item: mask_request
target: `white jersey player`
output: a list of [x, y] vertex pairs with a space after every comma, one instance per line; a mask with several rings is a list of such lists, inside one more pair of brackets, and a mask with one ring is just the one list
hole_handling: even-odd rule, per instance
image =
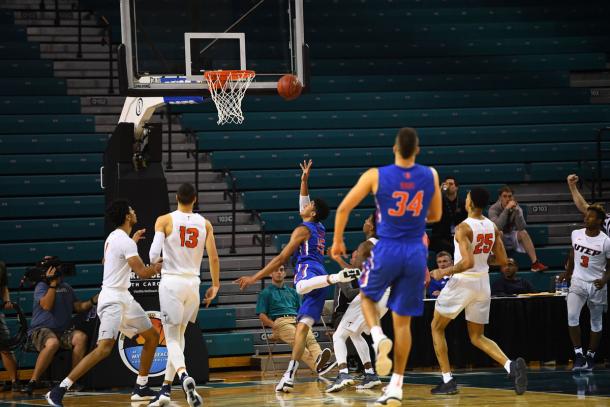
[[116, 228], [107, 238], [104, 245], [104, 265], [102, 289], [98, 299], [97, 311], [100, 321], [97, 347], [79, 362], [62, 382], [44, 396], [50, 405], [61, 406], [64, 395], [72, 384], [103, 359], [109, 356], [120, 332], [131, 338], [140, 335], [145, 341], [140, 359], [139, 375], [131, 397], [132, 401], [150, 400], [158, 394], [148, 387], [148, 375], [159, 339], [159, 335], [152, 325], [149, 318], [141, 306], [135, 300], [129, 291], [131, 270], [140, 278], [149, 278], [161, 272], [161, 263], [156, 263], [150, 266], [145, 266], [138, 254], [136, 242], [143, 236], [144, 229], [137, 231], [132, 238], [128, 237], [137, 221], [136, 214], [127, 201], [119, 200], [112, 203], [107, 210], [107, 216]]
[[[370, 389], [382, 383], [373, 368], [370, 357], [369, 345], [363, 337], [363, 333], [369, 334], [370, 332], [362, 311], [361, 298], [358, 294], [349, 304], [333, 336], [333, 347], [339, 369], [339, 373], [333, 383], [325, 391], [329, 393], [335, 392], [355, 383], [354, 378], [348, 373], [347, 358], [347, 349], [346, 340], [350, 338], [365, 369], [362, 382], [357, 389]], [[371, 266], [368, 260], [372, 249], [378, 241], [376, 237], [376, 229], [375, 215], [373, 212], [365, 221], [362, 229], [368, 239], [360, 244], [352, 259], [351, 265], [346, 263], [340, 258], [335, 259], [342, 267], [347, 268], [355, 267], [364, 269]], [[387, 303], [390, 292], [389, 287], [377, 304], [377, 309], [381, 319], [388, 310]]]
[[149, 405], [154, 406], [170, 405], [171, 385], [177, 372], [185, 393], [189, 406], [202, 406], [202, 397], [195, 390], [196, 385], [194, 379], [188, 375], [184, 359], [185, 333], [188, 323], [195, 323], [200, 303], [200, 269], [205, 247], [207, 249], [213, 285], [207, 291], [204, 301], [207, 307], [217, 294], [219, 287], [219, 263], [212, 225], [202, 216], [192, 212], [197, 198], [195, 188], [189, 184], [182, 184], [177, 191], [178, 210], [159, 217], [155, 225], [155, 237], [149, 253], [151, 259], [157, 259], [163, 251], [163, 264], [161, 280], [159, 287], [159, 297], [162, 320], [168, 351], [168, 359], [164, 383], [158, 395]]
[[[599, 205], [590, 205], [587, 210], [584, 218], [585, 228], [573, 231], [571, 235], [571, 249], [565, 278], [571, 281], [567, 300], [568, 322], [570, 335], [575, 351], [573, 371], [593, 371], [595, 354], [601, 340], [603, 315], [607, 308], [607, 283], [610, 276], [610, 239], [601, 229], [606, 218], [605, 210]], [[581, 310], [586, 302], [589, 309], [591, 332], [588, 353], [583, 355], [579, 322]]]
[[481, 188], [473, 188], [468, 194], [466, 199], [467, 219], [458, 225], [455, 236], [455, 265], [442, 269], [436, 269], [431, 272], [431, 277], [438, 280], [448, 275], [452, 277], [437, 298], [432, 326], [432, 333], [435, 351], [441, 370], [443, 380], [439, 385], [431, 390], [431, 394], [458, 394], [457, 384], [451, 373], [445, 336], [445, 327], [464, 310], [470, 339], [472, 343], [503, 366], [514, 381], [516, 394], [523, 394], [527, 387], [527, 369], [524, 359], [518, 358], [514, 361], [509, 360], [495, 342], [484, 336], [484, 325], [488, 323], [491, 298], [490, 292], [488, 259], [493, 250], [496, 264], [503, 265], [507, 263], [507, 256], [502, 240], [498, 236], [498, 230], [494, 223], [481, 214], [489, 201], [489, 192]]

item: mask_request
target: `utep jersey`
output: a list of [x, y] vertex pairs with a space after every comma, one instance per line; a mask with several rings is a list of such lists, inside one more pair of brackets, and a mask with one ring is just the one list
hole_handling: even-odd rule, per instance
[[574, 265], [573, 276], [583, 281], [592, 282], [603, 277], [606, 268], [606, 264], [610, 259], [610, 239], [605, 233], [601, 232], [596, 237], [591, 237], [586, 234], [586, 229], [582, 229], [574, 230], [571, 235], [571, 241], [574, 252]]
[[378, 169], [379, 176], [377, 192], [375, 196], [377, 211], [377, 236], [382, 239], [394, 239], [421, 240], [425, 232], [425, 220], [431, 200], [435, 190], [434, 177], [431, 168], [414, 163], [412, 167], [406, 168], [395, 165], [384, 166]]
[[172, 221], [172, 232], [165, 240], [163, 248], [163, 257], [162, 274], [185, 275], [195, 276], [199, 277], [202, 258], [204, 254], [205, 243], [207, 235], [205, 218], [198, 214], [194, 213], [186, 213], [176, 210], [170, 214]]
[[304, 222], [300, 225], [307, 227], [310, 232], [310, 237], [304, 242], [300, 246], [297, 253], [297, 264], [301, 264], [307, 262], [315, 262], [324, 265], [325, 239], [325, 228], [321, 223], [311, 222]]

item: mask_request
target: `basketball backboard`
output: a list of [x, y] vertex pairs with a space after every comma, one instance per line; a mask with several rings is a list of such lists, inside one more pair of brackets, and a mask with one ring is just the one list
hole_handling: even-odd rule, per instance
[[166, 96], [197, 95], [208, 89], [202, 73], [207, 70], [225, 70], [246, 69], [256, 71], [256, 76], [249, 88], [249, 92], [269, 92], [276, 89], [277, 80], [284, 74], [290, 73], [298, 76], [302, 84], [307, 85], [306, 61], [308, 57], [304, 36], [303, 0], [120, 0], [122, 45], [119, 58], [122, 89], [128, 96]]

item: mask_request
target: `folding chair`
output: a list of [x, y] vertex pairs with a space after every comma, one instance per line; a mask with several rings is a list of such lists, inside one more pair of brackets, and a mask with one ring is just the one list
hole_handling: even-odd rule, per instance
[[263, 335], [267, 346], [268, 354], [266, 359], [263, 365], [262, 374], [263, 378], [267, 371], [269, 364], [271, 364], [273, 371], [274, 377], [277, 373], [275, 364], [273, 360], [273, 351], [278, 342], [276, 338], [271, 334], [268, 333], [267, 328], [261, 321], [261, 326], [263, 331]]

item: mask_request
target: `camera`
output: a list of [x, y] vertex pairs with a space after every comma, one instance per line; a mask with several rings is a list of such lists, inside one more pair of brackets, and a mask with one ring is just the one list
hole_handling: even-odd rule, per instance
[[49, 268], [53, 267], [56, 269], [54, 277], [67, 276], [75, 275], [75, 264], [61, 261], [58, 256], [48, 256], [37, 262], [35, 266], [27, 268], [21, 282], [28, 281], [34, 284], [42, 281], [49, 282], [46, 274]]

